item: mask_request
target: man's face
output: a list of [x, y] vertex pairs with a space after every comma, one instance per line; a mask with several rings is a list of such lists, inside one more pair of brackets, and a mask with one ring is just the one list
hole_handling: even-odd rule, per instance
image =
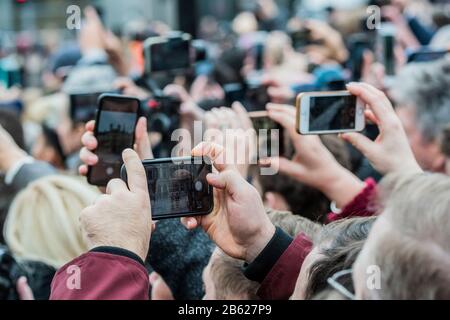
[[415, 157], [422, 168], [427, 171], [436, 172], [442, 172], [444, 165], [443, 161], [444, 159], [438, 143], [427, 141], [423, 136], [421, 131], [418, 126], [414, 109], [409, 107], [399, 107], [396, 111], [398, 116], [400, 119], [407, 135], [411, 147]]

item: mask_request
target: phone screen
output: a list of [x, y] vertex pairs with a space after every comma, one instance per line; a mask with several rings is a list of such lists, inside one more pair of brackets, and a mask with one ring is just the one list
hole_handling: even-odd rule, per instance
[[262, 116], [260, 117], [251, 117], [251, 120], [255, 129], [257, 133], [258, 141], [258, 159], [267, 157], [280, 156], [284, 154], [284, 143], [283, 128], [277, 123], [271, 119], [266, 116]]
[[97, 110], [98, 99], [102, 93], [90, 93], [88, 94], [74, 94], [70, 95], [70, 114], [72, 121], [77, 123], [81, 122], [84, 123], [89, 121], [95, 119], [96, 110]]
[[176, 159], [145, 161], [144, 166], [146, 172], [151, 203], [153, 220], [191, 215], [202, 215], [210, 213], [213, 207], [213, 188], [207, 183], [206, 176], [212, 172], [212, 166], [206, 163], [200, 158], [182, 158]]
[[128, 148], [132, 148], [134, 143], [135, 129], [138, 117], [139, 103], [138, 99], [115, 96], [103, 96], [100, 100], [100, 104], [96, 122], [95, 135], [98, 142], [98, 146], [95, 152], [99, 159], [99, 163], [95, 166], [91, 167], [88, 175], [89, 179], [89, 183], [99, 186], [106, 186], [111, 179], [120, 178], [120, 170], [123, 163], [122, 156], [122, 152]]
[[356, 129], [356, 120], [357, 96], [335, 96], [333, 97], [310, 97], [310, 104], [309, 131], [313, 132], [318, 131], [352, 130]]
[[155, 72], [189, 68], [191, 63], [190, 54], [190, 41], [186, 40], [176, 39], [172, 39], [166, 42], [153, 44], [150, 48], [151, 52], [150, 56], [151, 58], [151, 69], [153, 69], [149, 71]]

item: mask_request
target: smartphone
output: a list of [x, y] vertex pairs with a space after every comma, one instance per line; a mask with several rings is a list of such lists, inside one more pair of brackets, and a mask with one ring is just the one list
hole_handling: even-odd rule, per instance
[[99, 98], [103, 93], [81, 93], [79, 94], [70, 94], [70, 117], [74, 123], [85, 123], [91, 120], [95, 119], [97, 109], [97, 105]]
[[256, 131], [258, 139], [258, 160], [262, 158], [278, 156], [283, 156], [285, 151], [284, 130], [282, 126], [268, 117], [267, 111], [261, 111], [257, 112], [250, 112], [249, 116], [252, 122], [253, 126]]
[[258, 81], [248, 81], [243, 104], [247, 111], [251, 112], [258, 111], [262, 111], [266, 110], [266, 105], [271, 102], [271, 98], [268, 93], [268, 86], [262, 84]]
[[[171, 158], [143, 161], [143, 165], [147, 176], [148, 189], [150, 197], [152, 212], [152, 220], [158, 220], [190, 216], [206, 215], [212, 212], [214, 205], [213, 187], [209, 185], [206, 179], [207, 175], [212, 172], [212, 166], [208, 160], [200, 157], [191, 158], [186, 156], [185, 158]], [[125, 166], [122, 166], [121, 175], [122, 180], [127, 181], [127, 174]]]
[[120, 178], [120, 170], [123, 163], [122, 157], [122, 153], [125, 149], [134, 147], [135, 131], [139, 113], [140, 103], [138, 99], [119, 95], [103, 94], [99, 99], [94, 134], [98, 142], [98, 146], [95, 152], [99, 159], [99, 164], [89, 167], [88, 176], [88, 182], [93, 185], [100, 186], [106, 186], [111, 179]]
[[434, 50], [430, 48], [421, 48], [421, 49], [408, 53], [407, 58], [407, 63], [411, 63], [426, 62], [434, 61], [442, 58], [448, 54], [450, 53], [450, 49], [442, 50]]
[[145, 71], [148, 74], [156, 72], [183, 70], [187, 69], [191, 67], [191, 36], [188, 34], [181, 34], [181, 35], [170, 37], [152, 37], [147, 39], [144, 43]]
[[378, 55], [378, 60], [383, 64], [385, 68], [385, 72], [386, 76], [395, 76], [395, 70], [396, 64], [395, 57], [396, 33], [396, 27], [391, 23], [383, 23], [378, 31], [378, 49], [377, 47]]
[[297, 98], [297, 115], [296, 120], [298, 132], [303, 135], [315, 135], [330, 134], [350, 132], [362, 132], [365, 128], [364, 103], [355, 96], [351, 95], [348, 91], [336, 91], [334, 92], [313, 92], [300, 94]]

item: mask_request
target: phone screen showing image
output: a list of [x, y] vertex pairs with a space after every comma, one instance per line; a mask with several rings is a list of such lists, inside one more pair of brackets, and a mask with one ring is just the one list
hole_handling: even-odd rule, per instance
[[356, 128], [356, 120], [357, 96], [335, 96], [333, 97], [310, 97], [310, 104], [309, 131], [313, 132], [322, 131], [355, 130]]
[[131, 98], [105, 97], [100, 99], [100, 107], [98, 112], [95, 133], [98, 142], [98, 146], [95, 152], [99, 159], [99, 163], [95, 166], [90, 168], [88, 175], [90, 184], [101, 186], [106, 186], [111, 179], [120, 178], [120, 170], [123, 163], [122, 157], [122, 153], [125, 149], [133, 147], [134, 142], [135, 130], [138, 117], [139, 104], [138, 100]]
[[163, 161], [159, 160], [151, 161], [145, 161], [144, 166], [147, 176], [148, 186], [152, 210], [152, 216], [154, 220], [192, 215], [202, 215], [210, 213], [213, 207], [213, 188], [207, 183], [206, 176], [212, 172], [212, 166], [206, 163], [200, 158], [184, 158], [182, 159], [169, 160]]

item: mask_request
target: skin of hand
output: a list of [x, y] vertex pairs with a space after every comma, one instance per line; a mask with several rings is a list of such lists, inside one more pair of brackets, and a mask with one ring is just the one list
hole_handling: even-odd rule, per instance
[[294, 157], [290, 160], [285, 158], [277, 158], [261, 159], [259, 164], [264, 165], [278, 163], [280, 173], [287, 175], [303, 183], [321, 191], [331, 200], [336, 201], [337, 206], [342, 208], [355, 198], [354, 197], [362, 191], [365, 185], [355, 176], [349, 171], [340, 165], [328, 149], [322, 143], [318, 136], [304, 136], [298, 134], [295, 127], [296, 111], [294, 107], [286, 105], [269, 104], [267, 108], [270, 118], [282, 125], [287, 133], [290, 137], [295, 149]]
[[84, 238], [85, 238], [90, 249], [102, 246], [108, 246], [120, 248], [136, 253], [144, 262], [147, 256], [150, 244], [150, 239], [153, 226], [151, 216], [151, 212], [146, 173], [138, 154], [134, 150], [128, 149], [123, 152], [123, 158], [127, 171], [128, 181], [128, 185], [120, 179], [111, 180], [107, 185], [106, 194], [102, 195], [96, 200], [94, 204], [83, 210], [80, 215], [80, 222]]
[[[257, 135], [247, 111], [240, 102], [235, 102], [231, 109], [225, 107], [219, 108], [215, 108], [206, 114], [205, 119], [206, 128], [210, 129], [205, 136], [205, 141], [214, 142], [223, 146], [228, 150], [233, 151], [232, 156], [241, 175], [245, 178], [247, 178], [250, 164], [256, 159], [257, 153]], [[244, 146], [244, 150], [240, 149]], [[243, 150], [243, 154], [239, 151]]]
[[26, 152], [20, 149], [17, 145], [14, 140], [8, 132], [0, 125], [0, 171], [6, 172], [15, 164], [19, 161], [27, 156]]
[[249, 262], [253, 261], [265, 247], [274, 235], [276, 229], [268, 217], [258, 191], [241, 176], [234, 165], [226, 164], [222, 159], [226, 159], [225, 150], [222, 146], [211, 143], [203, 142], [192, 151], [192, 156], [207, 157], [211, 160], [217, 172], [207, 175], [207, 182], [214, 187], [215, 207], [212, 213], [206, 216], [182, 218], [182, 222], [189, 230], [200, 226], [216, 244], [229, 256]]
[[419, 173], [423, 171], [418, 164], [414, 156], [408, 141], [407, 137], [400, 120], [396, 114], [387, 96], [381, 91], [365, 83], [352, 83], [347, 86], [348, 90], [354, 95], [358, 96], [366, 105], [365, 118], [378, 126], [380, 133], [376, 140], [372, 141], [360, 133], [350, 133], [342, 134], [341, 137], [363, 153], [365, 157], [369, 160], [376, 170], [383, 174], [388, 174], [394, 172], [400, 172]]
[[25, 301], [35, 300], [34, 295], [29, 285], [26, 277], [22, 276], [18, 280], [16, 284], [16, 289], [19, 296], [19, 299]]
[[79, 41], [80, 47], [83, 54], [85, 54], [91, 50], [98, 49], [104, 49], [104, 39], [105, 31], [103, 27], [102, 23], [95, 9], [91, 6], [87, 6], [84, 11], [85, 18], [80, 32]]
[[[80, 160], [84, 163], [79, 168], [80, 175], [86, 176], [88, 172], [88, 166], [95, 166], [99, 161], [98, 157], [94, 152], [98, 145], [98, 141], [94, 135], [95, 121], [91, 121], [86, 124], [86, 131], [82, 137], [82, 141], [83, 147], [80, 152]], [[153, 156], [149, 138], [147, 131], [147, 120], [145, 117], [141, 117], [138, 121], [136, 128], [135, 135], [135, 142], [134, 149], [139, 155], [142, 160], [153, 159]]]
[[136, 97], [142, 100], [144, 100], [150, 97], [150, 93], [135, 84], [131, 79], [126, 77], [122, 77], [115, 80], [113, 87], [119, 90], [123, 93], [123, 94]]

